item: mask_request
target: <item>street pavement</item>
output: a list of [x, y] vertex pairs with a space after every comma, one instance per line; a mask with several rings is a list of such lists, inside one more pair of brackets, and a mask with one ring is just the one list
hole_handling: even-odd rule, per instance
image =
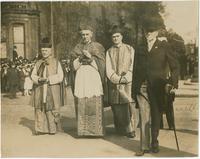
[[[1, 95], [1, 146], [1, 153], [2, 157], [135, 157], [135, 152], [139, 150], [139, 129], [136, 130], [137, 137], [133, 139], [130, 139], [126, 137], [116, 135], [114, 130], [112, 114], [110, 107], [104, 109], [104, 117], [106, 128], [106, 134], [104, 138], [78, 138], [76, 134], [76, 123], [73, 97], [70, 88], [68, 88], [66, 98], [67, 104], [61, 108], [61, 113], [62, 117], [61, 119], [63, 131], [55, 135], [48, 135], [34, 136], [34, 110], [30, 105], [30, 97], [18, 95], [16, 99], [9, 99], [5, 93]], [[173, 131], [167, 130], [166, 118], [164, 118], [164, 129], [160, 131], [159, 139], [160, 145], [160, 152], [156, 154], [150, 153], [145, 155], [145, 157], [192, 157], [198, 155], [198, 100], [198, 94], [194, 95], [198, 89], [197, 85], [192, 87], [188, 87], [183, 84], [179, 89], [179, 93], [174, 103], [175, 116], [177, 131], [177, 135], [179, 143], [180, 151], [177, 151], [176, 144]], [[189, 91], [191, 94], [184, 94], [185, 91]]]
[[199, 93], [199, 85], [198, 83], [194, 83], [189, 81], [180, 80], [179, 83], [179, 88], [176, 92], [176, 96], [179, 97], [187, 97], [185, 98], [190, 97], [198, 97]]

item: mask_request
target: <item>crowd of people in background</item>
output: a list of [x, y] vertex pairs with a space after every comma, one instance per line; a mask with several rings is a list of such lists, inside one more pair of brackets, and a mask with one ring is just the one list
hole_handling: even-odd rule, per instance
[[[0, 64], [1, 84], [1, 92], [4, 93], [9, 93], [9, 97], [12, 98], [16, 98], [16, 95], [18, 91], [22, 96], [30, 96], [33, 86], [33, 81], [32, 81], [30, 76], [33, 69], [36, 63], [40, 58], [41, 57], [36, 56], [34, 59], [30, 60], [21, 56], [18, 57], [17, 52], [14, 46], [13, 54], [15, 51], [15, 57], [14, 55], [13, 60], [5, 58], [0, 60]], [[63, 56], [65, 57], [61, 57], [61, 61], [64, 73], [65, 73], [65, 75], [69, 73], [69, 65], [70, 61], [67, 57]], [[64, 82], [66, 83], [64, 84], [71, 83], [67, 80], [70, 80], [68, 77]]]
[[1, 61], [1, 92], [4, 93], [8, 93], [10, 94], [10, 98], [16, 98], [16, 94], [17, 92], [21, 92], [21, 95], [26, 96], [31, 95], [31, 92], [33, 84], [31, 79], [30, 78], [30, 74], [37, 60], [37, 58], [33, 59], [34, 60], [29, 60], [20, 56], [20, 57], [15, 58], [15, 60], [3, 59]]

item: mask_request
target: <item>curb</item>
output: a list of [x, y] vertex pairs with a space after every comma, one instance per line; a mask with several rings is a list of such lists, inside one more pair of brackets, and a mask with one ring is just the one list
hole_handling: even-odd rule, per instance
[[176, 94], [175, 97], [186, 98], [184, 97], [190, 98], [199, 97], [199, 95], [197, 94]]

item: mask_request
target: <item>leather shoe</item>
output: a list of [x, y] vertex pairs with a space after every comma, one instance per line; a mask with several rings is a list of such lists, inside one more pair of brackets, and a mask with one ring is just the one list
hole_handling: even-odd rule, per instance
[[49, 135], [55, 135], [55, 133], [49, 133]]
[[141, 150], [135, 153], [137, 154], [134, 155], [138, 156], [142, 156], [146, 153], [150, 153], [150, 150]]
[[35, 134], [36, 136], [41, 135], [45, 135], [47, 133], [39, 132], [35, 132]]
[[136, 136], [135, 133], [136, 132], [130, 132], [125, 135], [129, 138], [134, 138]]

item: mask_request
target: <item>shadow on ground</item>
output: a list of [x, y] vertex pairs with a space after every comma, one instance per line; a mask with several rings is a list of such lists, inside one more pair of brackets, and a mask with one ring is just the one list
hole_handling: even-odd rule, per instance
[[5, 94], [4, 93], [3, 98], [7, 98], [13, 100], [14, 99], [18, 99], [17, 94], [16, 97], [11, 96], [11, 94]]
[[75, 118], [71, 118], [65, 117], [63, 116], [61, 119], [61, 126], [64, 132], [75, 138], [78, 138], [77, 134], [76, 125], [76, 119]]
[[19, 125], [21, 125], [25, 127], [29, 128], [32, 133], [32, 135], [35, 135], [34, 120], [31, 120], [25, 117], [22, 117], [19, 123]]
[[193, 130], [183, 129], [177, 129], [176, 131], [183, 133], [185, 133], [194, 135], [198, 135], [198, 131], [197, 130]]
[[[198, 131], [197, 130], [183, 129], [176, 129], [176, 132], [179, 132], [193, 135], [198, 135]], [[164, 128], [160, 130], [171, 131], [175, 131], [173, 130], [169, 130], [168, 128]]]
[[[107, 127], [106, 130], [107, 134], [104, 139], [106, 139], [105, 140], [122, 147], [123, 148], [133, 152], [134, 153], [138, 151], [139, 151], [140, 146], [140, 142], [133, 139], [130, 139], [126, 137], [118, 136], [115, 133], [115, 132], [114, 128]], [[147, 154], [147, 156], [152, 155], [150, 156], [157, 157], [194, 157], [198, 155], [196, 154], [190, 153], [183, 151], [178, 151], [175, 149], [168, 148], [163, 146], [160, 146], [160, 151], [159, 153], [155, 153]]]
[[[107, 120], [106, 129], [106, 134], [104, 138], [103, 139], [114, 144], [119, 146], [125, 149], [133, 152], [133, 154], [138, 151], [140, 146], [140, 142], [136, 140], [127, 138], [127, 137], [117, 135], [115, 132], [115, 131], [114, 127], [107, 126], [114, 123], [112, 123], [112, 119], [109, 120]], [[157, 157], [194, 157], [198, 155], [182, 151], [178, 151], [175, 149], [168, 148], [166, 147], [160, 146], [160, 152], [156, 154], [155, 153], [151, 153], [150, 156]], [[77, 135], [76, 123], [76, 119], [74, 118], [62, 117], [61, 120], [62, 127], [65, 133], [66, 133], [75, 138], [79, 138]], [[106, 116], [108, 115], [107, 113]]]
[[183, 151], [179, 150], [181, 151], [178, 151], [174, 149], [169, 148], [161, 146], [160, 147], [160, 152], [158, 153], [152, 153], [150, 154], [154, 157], [194, 157], [198, 155], [196, 154], [195, 154]]
[[[103, 139], [114, 144], [119, 146], [125, 149], [133, 152], [133, 154], [138, 151], [140, 146], [140, 142], [136, 140], [127, 138], [127, 137], [116, 135], [115, 130], [113, 126], [111, 127], [110, 125], [112, 121], [108, 120], [106, 125], [106, 134], [104, 138]], [[144, 156], [163, 157], [194, 157], [198, 155], [182, 151], [177, 151], [177, 150], [161, 146], [160, 147], [160, 152], [156, 154], [154, 153], [148, 154]], [[61, 124], [63, 131], [74, 138], [79, 138], [77, 135], [76, 123], [76, 119], [75, 118], [71, 118], [64, 116], [62, 116], [61, 120]], [[34, 120], [31, 120], [27, 118], [23, 117], [19, 123], [19, 124], [29, 128], [31, 131], [33, 135], [34, 133]], [[184, 131], [185, 133], [191, 133], [190, 129], [189, 132], [188, 131], [188, 130], [177, 130], [181, 132]], [[199, 132], [191, 132], [193, 133], [197, 133]], [[106, 117], [108, 115], [107, 113]]]
[[4, 94], [3, 97], [8, 98], [10, 98], [10, 94]]

